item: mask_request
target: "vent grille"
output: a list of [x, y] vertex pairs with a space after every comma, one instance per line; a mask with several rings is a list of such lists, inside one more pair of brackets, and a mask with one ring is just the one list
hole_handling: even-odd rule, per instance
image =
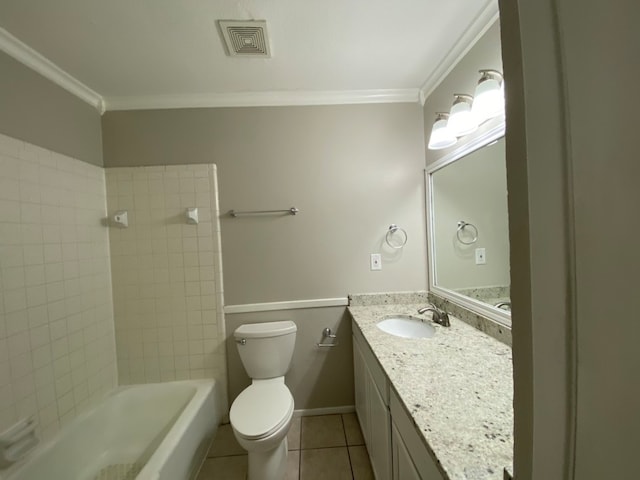
[[249, 56], [270, 57], [270, 51], [265, 20], [250, 21], [240, 21], [220, 20], [219, 24], [227, 49], [228, 56]]

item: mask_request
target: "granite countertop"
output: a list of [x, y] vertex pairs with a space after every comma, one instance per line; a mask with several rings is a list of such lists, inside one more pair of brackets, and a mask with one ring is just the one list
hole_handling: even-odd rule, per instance
[[407, 304], [350, 306], [349, 310], [355, 322], [360, 329], [427, 445], [434, 453], [449, 480], [467, 480], [502, 479], [504, 468], [512, 463], [513, 451], [513, 393], [511, 348], [453, 317], [449, 328], [434, 324], [437, 333], [430, 339], [403, 339], [383, 332], [374, 325], [386, 315], [403, 314], [418, 316], [416, 310], [424, 304]]

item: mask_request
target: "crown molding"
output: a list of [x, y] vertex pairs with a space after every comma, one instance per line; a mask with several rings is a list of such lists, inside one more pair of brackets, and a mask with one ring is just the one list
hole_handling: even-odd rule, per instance
[[420, 89], [419, 97], [422, 105], [435, 89], [494, 23], [499, 17], [498, 4], [496, 0], [490, 0], [482, 11], [478, 15], [425, 81]]
[[97, 93], [69, 74], [39, 53], [27, 45], [0, 26], [0, 49], [10, 56], [43, 76], [97, 109], [101, 115], [104, 111], [104, 104], [102, 96]]
[[417, 103], [419, 99], [419, 89], [385, 89], [342, 91], [281, 91], [214, 94], [138, 96], [126, 97], [106, 97], [105, 102], [107, 111], [122, 110], [172, 109], [183, 108], [229, 107], [284, 106], [338, 105], [343, 104], [396, 103]]

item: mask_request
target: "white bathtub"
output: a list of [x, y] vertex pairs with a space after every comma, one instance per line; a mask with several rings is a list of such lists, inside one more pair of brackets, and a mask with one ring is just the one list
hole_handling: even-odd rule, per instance
[[26, 462], [10, 473], [5, 480], [185, 480], [194, 478], [206, 453], [207, 448], [220, 422], [221, 413], [214, 380], [196, 380], [122, 387], [117, 389], [100, 404], [79, 416], [61, 430], [60, 434], [49, 443], [36, 450]]

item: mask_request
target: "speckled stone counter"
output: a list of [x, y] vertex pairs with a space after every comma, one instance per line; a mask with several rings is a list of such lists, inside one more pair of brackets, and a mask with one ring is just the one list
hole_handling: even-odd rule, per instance
[[511, 348], [453, 317], [449, 328], [434, 324], [437, 333], [431, 339], [404, 339], [382, 332], [375, 324], [386, 315], [401, 314], [418, 316], [416, 310], [425, 304], [386, 304], [348, 307], [351, 315], [374, 353], [430, 450], [434, 452], [449, 480], [466, 480], [503, 479], [503, 468], [512, 463], [513, 447], [513, 397]]

